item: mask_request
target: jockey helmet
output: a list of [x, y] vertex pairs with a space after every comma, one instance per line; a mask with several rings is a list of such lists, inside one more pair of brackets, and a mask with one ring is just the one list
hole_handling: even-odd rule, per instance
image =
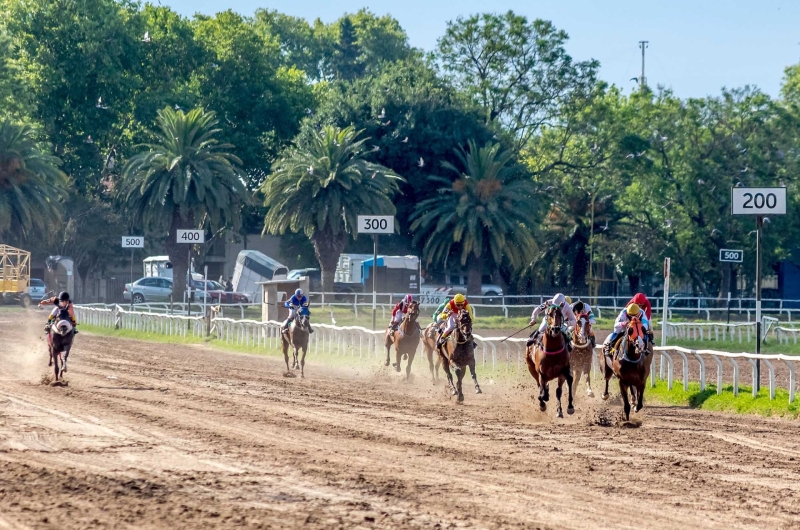
[[582, 313], [585, 309], [585, 303], [579, 300], [580, 301], [575, 302], [575, 303], [572, 308], [574, 313], [578, 314]]
[[411, 294], [407, 294], [403, 299], [404, 304], [409, 304], [412, 302], [413, 298]]
[[565, 299], [567, 303], [571, 305], [572, 304], [572, 300], [570, 296], [565, 296]]
[[633, 303], [626, 307], [626, 314], [629, 316], [638, 316], [640, 313], [641, 309], [639, 305], [635, 303]]
[[466, 301], [466, 297], [462, 294], [458, 293], [460, 294], [456, 294], [453, 300], [454, 304], [464, 304]]
[[70, 296], [68, 292], [64, 291], [59, 294], [58, 299], [60, 301], [70, 301]]
[[642, 293], [638, 293], [633, 297], [632, 301], [640, 306], [649, 304], [649, 302], [646, 296]]
[[299, 288], [295, 291], [294, 295], [299, 298], [303, 296], [304, 294], [303, 290]]
[[566, 301], [565, 297], [562, 293], [558, 293], [554, 296], [552, 301], [554, 305], [558, 305], [563, 306], [563, 305]]

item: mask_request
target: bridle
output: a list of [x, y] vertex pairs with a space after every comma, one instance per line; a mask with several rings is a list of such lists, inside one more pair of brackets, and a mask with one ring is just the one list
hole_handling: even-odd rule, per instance
[[[622, 353], [622, 360], [630, 363], [637, 364], [643, 361], [646, 355], [646, 337], [640, 317], [631, 317], [626, 327], [625, 335], [623, 338], [623, 344], [621, 349]], [[634, 347], [633, 350], [637, 356], [635, 359], [631, 359], [628, 354], [628, 343], [633, 343]]]
[[584, 313], [581, 313], [578, 318], [578, 324], [577, 329], [580, 332], [575, 334], [582, 342], [578, 343], [576, 342], [573, 346], [580, 348], [585, 347], [589, 342], [589, 334], [587, 328], [591, 329], [591, 325], [589, 322], [588, 316]]
[[[545, 333], [552, 338], [555, 338], [561, 335], [561, 329], [563, 325], [563, 316], [561, 309], [558, 305], [550, 305], [547, 310], [547, 316], [546, 320], [547, 324]], [[542, 343], [542, 349], [546, 355], [554, 355], [563, 353], [567, 346], [565, 342], [560, 349], [555, 351], [549, 351], [545, 349]]]
[[472, 341], [472, 322], [469, 313], [466, 309], [461, 309], [457, 315], [456, 340], [457, 344], [464, 344]]
[[419, 326], [414, 326], [418, 318], [419, 314], [419, 305], [417, 301], [412, 301], [409, 305], [409, 310], [404, 316], [400, 327], [404, 335], [409, 335], [408, 330], [408, 326], [411, 326], [416, 329], [417, 333], [419, 330]]

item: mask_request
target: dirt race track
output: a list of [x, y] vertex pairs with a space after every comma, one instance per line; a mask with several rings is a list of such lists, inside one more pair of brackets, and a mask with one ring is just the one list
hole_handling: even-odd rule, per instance
[[65, 388], [41, 383], [47, 373], [41, 314], [4, 311], [0, 321], [0, 528], [538, 528], [800, 528], [800, 439], [797, 422], [709, 413], [678, 408], [649, 406], [637, 416], [638, 428], [618, 425], [619, 405], [603, 406], [578, 394], [576, 415], [557, 421], [533, 408], [533, 382], [496, 385], [482, 380], [484, 395], [468, 394], [462, 407], [422, 376], [407, 385], [380, 367], [332, 368], [311, 360], [305, 380], [283, 377], [281, 359], [216, 351], [203, 346], [165, 345], [78, 335]]

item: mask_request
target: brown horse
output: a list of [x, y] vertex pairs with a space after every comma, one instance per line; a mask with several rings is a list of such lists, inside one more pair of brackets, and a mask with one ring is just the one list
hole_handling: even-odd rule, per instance
[[552, 305], [547, 308], [546, 316], [547, 328], [542, 335], [541, 344], [535, 343], [527, 347], [526, 360], [529, 371], [540, 387], [539, 400], [541, 411], [546, 411], [546, 403], [549, 399], [549, 381], [558, 377], [558, 386], [556, 392], [557, 402], [557, 417], [564, 418], [561, 404], [562, 386], [566, 379], [568, 386], [568, 414], [574, 414], [572, 386], [573, 378], [570, 367], [570, 356], [567, 346], [567, 341], [562, 331], [563, 317], [560, 306]]
[[431, 374], [432, 382], [435, 385], [439, 379], [438, 374], [439, 368], [443, 362], [441, 358], [437, 353], [435, 356], [435, 365], [434, 362], [434, 354], [437, 350], [437, 341], [438, 335], [437, 331], [438, 327], [436, 323], [430, 323], [425, 329], [423, 333], [422, 340], [423, 347], [428, 361]]
[[[305, 359], [308, 347], [309, 337], [309, 319], [308, 315], [298, 314], [292, 322], [288, 330], [281, 331], [281, 343], [287, 369], [287, 374], [292, 374], [289, 365], [288, 350], [291, 345], [293, 351], [293, 363], [292, 368], [301, 370], [301, 378], [304, 378], [304, 369]], [[300, 350], [302, 350], [302, 357], [298, 359]]]
[[419, 310], [419, 303], [413, 300], [409, 305], [408, 311], [405, 313], [397, 331], [390, 328], [385, 331], [386, 363], [387, 367], [390, 362], [390, 349], [394, 345], [396, 356], [396, 361], [393, 365], [399, 373], [401, 370], [401, 357], [407, 357], [408, 361], [406, 369], [406, 380], [410, 379], [410, 374], [411, 368], [420, 340], [420, 329], [418, 324]]
[[[476, 394], [483, 393], [478, 384], [475, 369], [475, 361], [472, 331], [472, 321], [468, 311], [462, 309], [452, 318], [456, 318], [456, 326], [447, 341], [438, 349], [439, 355], [451, 389], [451, 395], [457, 395], [458, 402], [463, 402], [464, 398], [462, 387], [462, 379], [468, 366], [475, 385]], [[455, 367], [457, 383], [453, 383], [453, 377], [450, 369], [451, 365]]]
[[577, 323], [573, 337], [573, 350], [571, 354], [570, 363], [573, 373], [573, 380], [578, 383], [583, 375], [585, 375], [587, 387], [587, 397], [594, 397], [590, 379], [594, 350], [590, 339], [591, 333], [591, 325], [589, 318], [586, 314], [581, 314], [577, 316]]
[[629, 422], [631, 405], [628, 392], [630, 388], [630, 397], [637, 403], [633, 412], [639, 412], [643, 407], [643, 395], [650, 372], [650, 361], [652, 354], [652, 343], [649, 341], [640, 318], [632, 317], [627, 324], [623, 337], [614, 351], [611, 359], [604, 355], [605, 381], [605, 391], [602, 397], [606, 401], [609, 396], [609, 381], [612, 375], [616, 375], [619, 380], [620, 392], [624, 402], [624, 410], [625, 420]]
[[59, 380], [59, 375], [67, 372], [67, 362], [74, 338], [74, 328], [67, 320], [62, 320], [54, 324], [49, 326], [47, 330], [48, 334], [48, 346], [50, 359], [48, 365], [54, 367], [55, 382]]

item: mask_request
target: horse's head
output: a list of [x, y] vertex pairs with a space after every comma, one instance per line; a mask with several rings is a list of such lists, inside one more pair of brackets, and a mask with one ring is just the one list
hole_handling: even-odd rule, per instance
[[468, 310], [464, 309], [459, 311], [457, 317], [458, 329], [460, 333], [463, 337], [467, 339], [471, 338], [472, 334], [472, 320]]
[[419, 306], [419, 302], [413, 300], [409, 305], [408, 311], [404, 317], [404, 319], [408, 319], [410, 322], [414, 322], [418, 319], [420, 312]]
[[547, 327], [547, 333], [554, 337], [561, 333], [561, 329], [563, 325], [563, 314], [560, 306], [556, 305], [550, 305], [547, 309], [546, 313]]
[[591, 324], [588, 315], [582, 313], [577, 316], [576, 337], [576, 346], [584, 346], [588, 343], [591, 332]]
[[295, 320], [298, 326], [304, 329], [307, 325], [309, 320], [309, 316], [305, 314], [300, 313], [296, 316]]
[[65, 320], [60, 320], [56, 325], [51, 327], [51, 331], [56, 334], [63, 336], [67, 336], [72, 330], [72, 326], [69, 322]]
[[626, 326], [626, 331], [628, 346], [626, 352], [632, 361], [639, 359], [641, 355], [646, 353], [646, 335], [643, 324], [639, 316], [631, 317]]

